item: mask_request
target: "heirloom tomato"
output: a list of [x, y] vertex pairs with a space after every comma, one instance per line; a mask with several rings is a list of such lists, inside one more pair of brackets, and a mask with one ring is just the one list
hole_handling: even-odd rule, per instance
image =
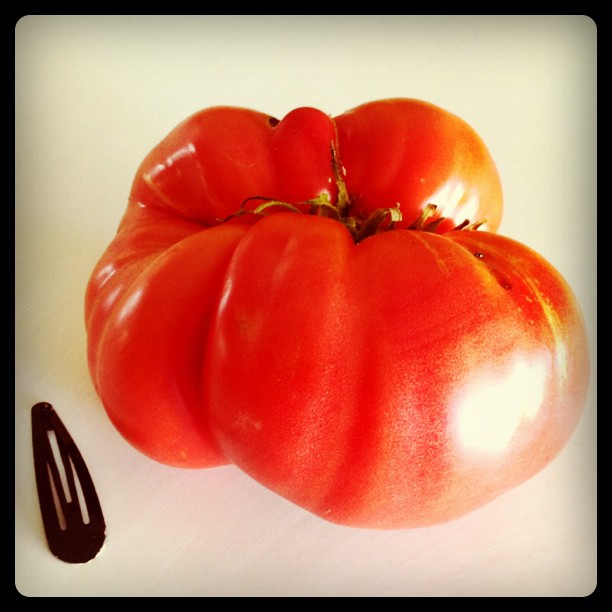
[[570, 437], [583, 408], [588, 378], [587, 343], [581, 313], [567, 284], [548, 262], [527, 247], [494, 233], [501, 216], [501, 189], [496, 168], [482, 141], [463, 121], [441, 109], [416, 100], [396, 99], [369, 103], [334, 118], [308, 107], [292, 111], [281, 121], [256, 111], [222, 106], [201, 111], [178, 126], [145, 158], [134, 180], [127, 208], [115, 237], [92, 273], [85, 298], [89, 365], [95, 387], [114, 425], [135, 448], [165, 464], [194, 468], [233, 463], [267, 487], [321, 517], [345, 525], [378, 528], [404, 528], [434, 524], [460, 516], [524, 481], [552, 460]]

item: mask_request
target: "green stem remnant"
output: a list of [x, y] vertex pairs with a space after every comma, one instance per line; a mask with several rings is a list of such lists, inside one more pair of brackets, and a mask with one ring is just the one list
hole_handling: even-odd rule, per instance
[[[272, 208], [281, 208], [293, 213], [322, 216], [333, 219], [341, 223], [348, 229], [356, 243], [383, 231], [394, 229], [395, 225], [403, 220], [399, 202], [395, 208], [380, 208], [375, 210], [364, 220], [349, 214], [351, 201], [337, 160], [335, 148], [332, 143], [331, 148], [331, 158], [334, 177], [338, 191], [335, 204], [332, 202], [328, 194], [323, 193], [315, 198], [294, 204], [262, 196], [255, 196], [247, 198], [241, 205], [240, 210], [225, 219], [218, 219], [221, 223], [235, 217], [248, 214], [266, 216]], [[431, 203], [426, 205], [418, 218], [405, 229], [428, 232], [435, 232], [438, 226], [444, 221], [445, 217], [432, 218], [437, 210], [437, 205]], [[454, 227], [452, 231], [459, 230], [475, 230], [487, 221], [483, 220], [472, 223], [467, 220]], [[259, 205], [252, 209], [245, 208], [248, 202], [263, 201]]]

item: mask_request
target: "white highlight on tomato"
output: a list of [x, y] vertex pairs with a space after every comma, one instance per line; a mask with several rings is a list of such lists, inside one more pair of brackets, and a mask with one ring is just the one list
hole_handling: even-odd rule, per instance
[[226, 307], [231, 294], [233, 286], [233, 282], [231, 278], [228, 278], [223, 289], [223, 292], [219, 301], [218, 311], [223, 312]]
[[547, 369], [542, 361], [538, 362], [518, 361], [503, 371], [495, 371], [481, 372], [479, 377], [464, 389], [455, 411], [456, 429], [460, 446], [472, 450], [494, 453], [505, 449], [524, 420], [533, 420], [538, 413], [544, 399], [547, 380]]
[[184, 157], [193, 155], [196, 151], [194, 144], [190, 142], [185, 145], [174, 152], [166, 158], [165, 162], [156, 164], [150, 172], [144, 175], [144, 178], [147, 183], [151, 184], [153, 180], [157, 177], [157, 175], [169, 168], [177, 161]]
[[118, 319], [121, 323], [124, 320], [129, 318], [136, 310], [142, 298], [143, 290], [142, 288], [138, 288], [130, 293], [125, 299], [119, 311], [118, 315]]
[[427, 203], [431, 203], [435, 204], [440, 215], [454, 220], [458, 224], [466, 220], [472, 222], [477, 221], [478, 209], [478, 193], [466, 192], [464, 184], [459, 180], [456, 181], [448, 181], [436, 192], [427, 198]]

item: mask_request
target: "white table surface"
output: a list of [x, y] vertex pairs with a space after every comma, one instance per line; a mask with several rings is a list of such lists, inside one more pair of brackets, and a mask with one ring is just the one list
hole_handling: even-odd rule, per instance
[[[146, 153], [175, 125], [196, 110], [219, 103], [249, 107], [280, 117], [297, 106], [314, 106], [333, 115], [370, 100], [396, 96], [425, 99], [460, 115], [480, 133], [496, 160], [504, 186], [506, 209], [501, 231], [541, 252], [566, 277], [579, 299], [587, 321], [595, 367], [596, 313], [596, 102], [596, 25], [584, 16], [507, 17], [276, 17], [32, 17], [23, 18], [16, 26], [16, 236], [15, 581], [18, 592], [30, 596], [532, 596], [588, 595], [596, 587], [596, 382], [594, 372], [584, 417], [567, 447], [552, 464], [528, 482], [468, 516], [440, 526], [406, 531], [357, 530], [326, 523], [263, 488], [234, 467], [188, 472], [156, 464], [135, 452], [111, 426], [93, 389], [86, 367], [83, 295], [90, 272], [115, 231], [125, 206], [133, 174]], [[98, 557], [86, 565], [65, 564], [48, 553], [38, 508], [31, 455], [30, 407], [38, 401], [52, 402], [80, 447], [95, 481], [107, 520], [107, 542]]]

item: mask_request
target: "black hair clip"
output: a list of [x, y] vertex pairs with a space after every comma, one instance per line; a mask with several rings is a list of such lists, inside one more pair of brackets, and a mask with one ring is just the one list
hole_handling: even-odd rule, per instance
[[42, 402], [34, 405], [31, 412], [34, 467], [39, 501], [47, 542], [52, 553], [58, 558], [69, 563], [84, 563], [94, 558], [102, 548], [106, 535], [106, 527], [100, 503], [91, 477], [79, 450], [51, 404]]

